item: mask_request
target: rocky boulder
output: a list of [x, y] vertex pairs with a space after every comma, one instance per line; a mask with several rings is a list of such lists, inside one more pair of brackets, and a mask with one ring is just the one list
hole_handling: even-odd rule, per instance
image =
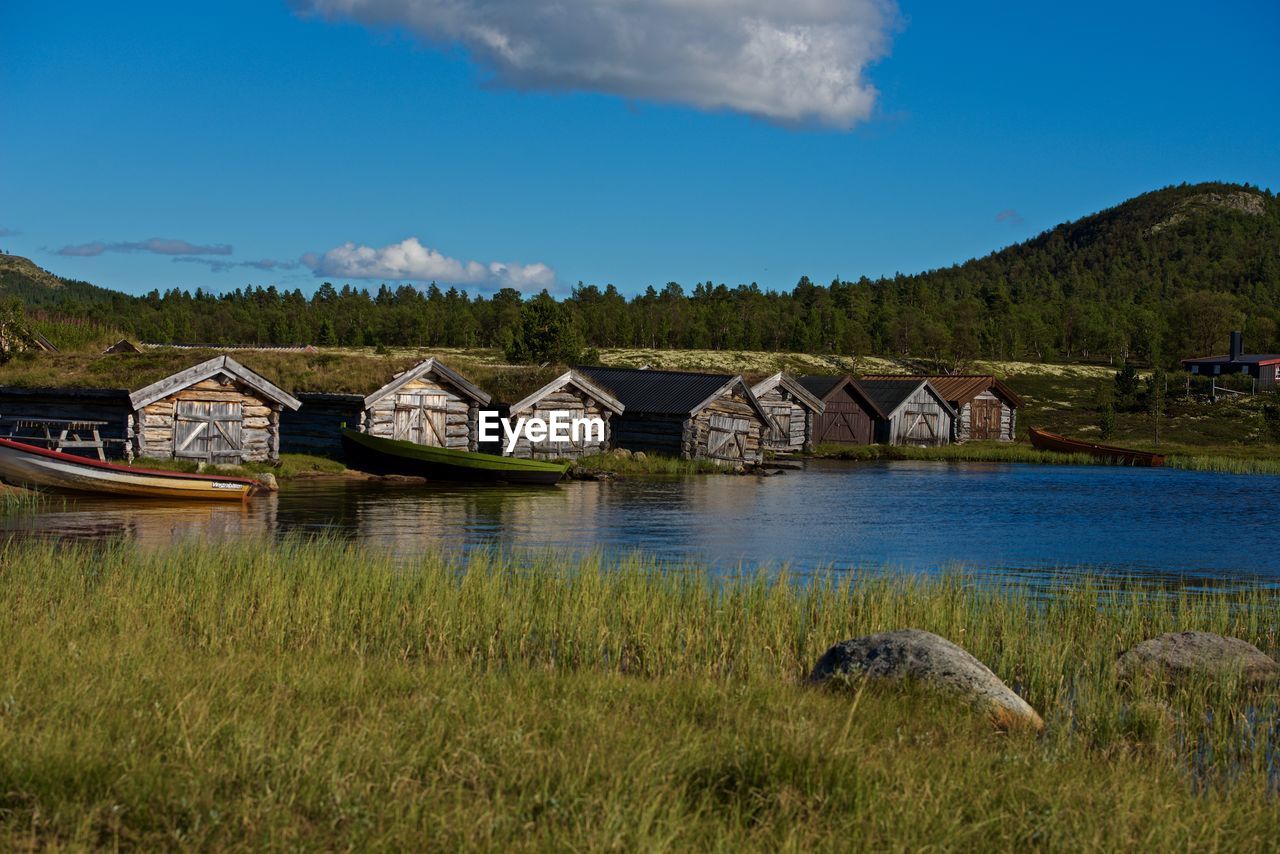
[[1037, 731], [1043, 731], [1044, 722], [1038, 713], [983, 664], [959, 646], [933, 633], [915, 628], [880, 633], [845, 641], [832, 647], [819, 659], [810, 676], [810, 681], [820, 683], [842, 678], [908, 679], [959, 697], [988, 713], [996, 724], [1002, 728], [1029, 727]]
[[1122, 683], [1144, 678], [1172, 684], [1191, 678], [1222, 678], [1239, 677], [1245, 685], [1256, 686], [1274, 681], [1280, 673], [1280, 665], [1253, 645], [1243, 640], [1207, 632], [1188, 631], [1166, 634], [1141, 642], [1118, 656], [1116, 664], [1117, 674]]

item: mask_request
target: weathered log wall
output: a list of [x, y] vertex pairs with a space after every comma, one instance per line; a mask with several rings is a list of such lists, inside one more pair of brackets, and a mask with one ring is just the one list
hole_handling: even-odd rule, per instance
[[364, 399], [362, 395], [348, 394], [303, 393], [296, 395], [303, 404], [297, 411], [284, 410], [281, 414], [281, 452], [286, 453], [300, 453], [341, 458], [343, 452], [340, 431], [344, 424], [351, 429], [359, 429], [362, 422]]
[[[547, 395], [524, 409], [510, 413], [509, 417], [514, 425], [520, 418], [538, 417], [550, 423], [553, 413], [560, 412], [569, 418], [600, 418], [604, 424], [604, 437], [593, 433], [589, 442], [583, 434], [578, 442], [568, 441], [553, 442], [550, 438], [534, 445], [522, 434], [510, 456], [542, 460], [555, 459], [574, 459], [607, 451], [610, 446], [610, 411], [602, 406], [595, 398], [571, 386], [567, 386]], [[504, 436], [504, 454], [506, 441]]]
[[[404, 438], [424, 444], [473, 451], [477, 450], [478, 406], [468, 397], [462, 396], [450, 385], [439, 382], [429, 374], [413, 380], [377, 401], [363, 413], [363, 430], [369, 434], [384, 438]], [[424, 397], [443, 397], [443, 411], [438, 423], [432, 424], [426, 423], [410, 437], [403, 434], [408, 419], [403, 410], [414, 407], [414, 400]], [[400, 428], [397, 427], [397, 409], [401, 409]], [[436, 430], [443, 430], [444, 437], [437, 437]]]
[[793, 395], [785, 387], [778, 385], [763, 394], [757, 395], [757, 400], [779, 427], [779, 432], [768, 431], [764, 441], [766, 447], [777, 450], [805, 450], [810, 446], [812, 439], [813, 415], [812, 411], [796, 402]]
[[132, 411], [127, 391], [123, 389], [64, 389], [52, 388], [34, 389], [7, 387], [0, 389], [0, 433], [8, 433], [6, 422], [19, 418], [106, 421], [99, 429], [99, 435], [105, 441], [106, 455], [117, 458], [127, 456], [131, 448], [132, 438]]
[[685, 438], [686, 450], [683, 456], [734, 464], [757, 464], [763, 460], [763, 443], [768, 427], [748, 401], [741, 388], [735, 388], [731, 391], [714, 400], [690, 419]]
[[[234, 412], [239, 416], [229, 423], [238, 425], [236, 441], [225, 440], [212, 424], [201, 432], [208, 434], [210, 448], [204, 461], [224, 461], [218, 457], [230, 453], [224, 449], [230, 448], [239, 462], [267, 462], [278, 460], [280, 436], [280, 405], [265, 399], [243, 384], [224, 376], [218, 376], [188, 386], [133, 413], [134, 425], [134, 453], [139, 456], [164, 459], [180, 456], [195, 458], [191, 449], [201, 447], [197, 442], [177, 452], [175, 436], [178, 428], [179, 410], [183, 402], [209, 406], [221, 413]], [[223, 450], [213, 450], [215, 444]]]
[[882, 443], [901, 445], [932, 446], [949, 444], [954, 428], [951, 412], [922, 386], [914, 392], [910, 398], [897, 408], [888, 420], [880, 420], [877, 425], [877, 440]]

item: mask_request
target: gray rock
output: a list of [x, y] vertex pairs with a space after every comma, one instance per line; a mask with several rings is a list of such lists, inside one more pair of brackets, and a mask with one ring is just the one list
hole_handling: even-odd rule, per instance
[[987, 667], [959, 646], [933, 633], [916, 629], [904, 629], [871, 635], [842, 642], [832, 647], [820, 658], [810, 676], [812, 682], [827, 682], [834, 678], [867, 677], [891, 679], [909, 679], [960, 697], [989, 713], [996, 724], [1004, 728], [1028, 727], [1041, 732], [1045, 725], [1040, 715]]
[[628, 458], [632, 456], [632, 452], [630, 450], [623, 448], [615, 448], [611, 453], [611, 455], [619, 458]]
[[1207, 632], [1188, 631], [1166, 634], [1141, 642], [1118, 656], [1116, 664], [1118, 678], [1125, 683], [1141, 677], [1170, 683], [1199, 677], [1238, 677], [1247, 685], [1256, 686], [1274, 681], [1280, 673], [1280, 665], [1253, 645], [1243, 640]]
[[642, 451], [637, 451], [632, 454], [633, 459], [637, 461], [643, 461], [647, 459], [647, 454]]
[[264, 472], [256, 475], [256, 479], [266, 490], [274, 492], [279, 490], [277, 478], [271, 473]]

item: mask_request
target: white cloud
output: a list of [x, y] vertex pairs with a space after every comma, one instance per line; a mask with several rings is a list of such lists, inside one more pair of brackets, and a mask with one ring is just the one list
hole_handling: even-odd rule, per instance
[[92, 257], [108, 252], [118, 252], [129, 253], [140, 252], [164, 255], [231, 255], [232, 247], [226, 244], [201, 245], [178, 239], [156, 237], [141, 241], [109, 243], [98, 241], [82, 244], [64, 246], [55, 252], [61, 256]]
[[517, 0], [293, 0], [301, 11], [331, 19], [352, 19], [368, 26], [402, 27], [439, 46], [460, 44], [502, 84], [522, 89], [589, 91], [745, 113], [783, 124], [821, 124], [845, 129], [871, 116], [878, 91], [864, 78], [865, 67], [885, 55], [898, 12], [892, 0]]
[[303, 256], [302, 263], [313, 270], [316, 276], [343, 279], [377, 279], [391, 281], [434, 281], [442, 284], [489, 287], [511, 287], [522, 290], [534, 290], [556, 286], [556, 273], [550, 266], [539, 263], [525, 265], [494, 262], [486, 264], [475, 261], [461, 261], [421, 244], [415, 236], [379, 249], [347, 242], [320, 255], [311, 252]]

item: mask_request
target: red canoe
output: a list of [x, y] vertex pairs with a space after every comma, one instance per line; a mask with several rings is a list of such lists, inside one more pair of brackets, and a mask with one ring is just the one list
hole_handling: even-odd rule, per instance
[[1165, 455], [1093, 443], [1072, 439], [1037, 428], [1030, 428], [1030, 439], [1033, 446], [1040, 450], [1069, 454], [1084, 454], [1107, 459], [1117, 463], [1135, 466], [1160, 467], [1165, 463]]

